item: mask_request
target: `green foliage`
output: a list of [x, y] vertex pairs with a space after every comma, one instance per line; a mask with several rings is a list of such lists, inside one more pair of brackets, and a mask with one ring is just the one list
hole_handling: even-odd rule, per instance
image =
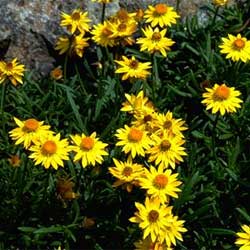
[[[215, 249], [234, 249], [235, 233], [240, 229], [240, 225], [250, 223], [249, 197], [250, 183], [250, 142], [249, 138], [250, 130], [250, 63], [233, 63], [220, 54], [219, 47], [222, 37], [240, 32], [249, 37], [250, 31], [249, 26], [245, 26], [248, 17], [246, 5], [238, 5], [231, 8], [220, 9], [216, 20], [214, 19], [215, 9], [211, 5], [205, 8], [209, 17], [206, 23], [200, 24], [197, 16], [190, 17], [176, 26], [170, 28], [170, 34], [176, 45], [166, 59], [156, 54], [152, 59], [148, 54], [140, 52], [136, 47], [121, 48], [115, 53], [133, 55], [142, 60], [152, 60], [153, 73], [147, 82], [138, 81], [134, 83], [122, 82], [118, 75], [114, 74], [114, 60], [115, 52], [98, 48], [79, 62], [71, 62], [65, 74], [67, 78], [62, 81], [55, 81], [48, 77], [38, 81], [34, 80], [31, 73], [26, 73], [24, 85], [16, 87], [9, 84], [0, 86], [1, 100], [5, 97], [1, 114], [0, 133], [1, 164], [0, 173], [0, 216], [1, 220], [0, 233], [0, 249], [56, 249], [60, 246], [70, 249], [133, 249], [133, 244], [141, 235], [140, 229], [128, 221], [135, 211], [134, 201], [143, 201], [145, 193], [135, 188], [129, 193], [122, 189], [112, 187], [114, 180], [108, 172], [113, 157], [122, 154], [115, 146], [114, 132], [131, 119], [119, 110], [125, 98], [123, 93], [137, 93], [142, 88], [161, 112], [172, 111], [176, 118], [184, 118], [189, 129], [185, 134], [188, 157], [177, 169], [183, 182], [181, 195], [173, 203], [175, 212], [184, 220], [188, 232], [183, 235], [185, 241], [177, 243], [176, 249], [210, 250]], [[102, 140], [109, 143], [109, 156], [101, 166], [84, 169], [77, 163], [69, 161], [64, 168], [57, 171], [34, 165], [23, 148], [13, 144], [7, 133], [15, 127], [13, 116], [24, 120], [32, 117], [43, 121], [65, 137], [78, 133], [90, 134], [95, 130]], [[216, 117], [207, 112], [201, 102], [201, 97], [206, 86], [224, 82], [241, 91], [244, 104], [237, 114], [219, 117], [217, 122]], [[79, 194], [79, 198], [72, 201], [63, 201], [57, 196], [56, 181], [59, 175], [71, 175], [75, 184], [75, 192]], [[12, 155], [18, 155], [22, 161], [19, 167], [13, 168], [7, 159]], [[92, 219], [93, 225], [85, 225], [88, 218]], [[95, 63], [88, 62], [94, 52]], [[100, 62], [102, 67], [96, 66], [96, 62]]]

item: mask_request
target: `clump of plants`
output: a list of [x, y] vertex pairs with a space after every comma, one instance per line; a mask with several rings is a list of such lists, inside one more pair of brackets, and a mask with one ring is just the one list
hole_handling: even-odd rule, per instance
[[61, 13], [60, 26], [64, 28], [66, 34], [58, 38], [55, 49], [58, 53], [57, 64], [46, 78], [35, 81], [32, 75], [18, 59], [0, 61], [1, 99], [0, 103], [1, 121], [0, 135], [1, 160], [0, 249], [134, 249], [138, 250], [207, 249], [250, 249], [250, 218], [248, 206], [250, 181], [249, 168], [250, 74], [249, 3], [242, 1], [230, 6], [226, 0], [215, 0], [203, 8], [209, 17], [205, 23], [200, 23], [198, 17], [194, 16], [181, 21], [178, 11], [164, 3], [149, 5], [146, 10], [139, 9], [133, 12], [121, 8], [114, 16], [105, 16], [105, 8], [111, 1], [100, 1], [102, 8], [101, 22], [94, 25], [85, 10], [76, 9], [69, 13]]

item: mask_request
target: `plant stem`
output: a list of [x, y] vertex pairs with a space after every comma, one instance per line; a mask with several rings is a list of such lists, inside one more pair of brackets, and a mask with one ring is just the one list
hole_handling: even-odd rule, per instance
[[215, 150], [215, 144], [216, 132], [216, 128], [219, 117], [219, 115], [221, 114], [217, 113], [215, 119], [213, 123], [212, 132], [212, 150], [213, 156], [217, 163], [217, 156]]
[[0, 106], [0, 110], [2, 116], [4, 112], [4, 105], [5, 99], [6, 85], [4, 82], [2, 85], [1, 99]]
[[68, 58], [69, 56], [67, 52], [64, 63], [64, 73], [63, 71], [64, 75], [64, 82], [67, 78], [67, 72]]
[[176, 3], [176, 11], [179, 12], [179, 8], [181, 0], [177, 0]]
[[106, 3], [103, 3], [102, 10], [101, 22], [103, 23], [105, 19], [105, 15]]
[[220, 6], [217, 6], [215, 10], [215, 12], [212, 22], [211, 26], [213, 27], [215, 23], [217, 15], [218, 15], [218, 13]]
[[153, 71], [153, 75], [152, 90], [153, 99], [155, 102], [156, 96], [156, 92], [157, 88], [161, 87], [160, 86], [160, 82], [158, 68], [156, 55], [154, 53], [152, 56]]

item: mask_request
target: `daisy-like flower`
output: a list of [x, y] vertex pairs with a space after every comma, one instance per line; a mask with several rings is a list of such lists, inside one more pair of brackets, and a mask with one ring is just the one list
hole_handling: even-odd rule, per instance
[[220, 52], [223, 54], [226, 54], [226, 58], [228, 59], [232, 59], [233, 61], [237, 61], [241, 60], [241, 61], [245, 62], [250, 59], [250, 41], [249, 41], [244, 37], [241, 36], [241, 34], [237, 34], [237, 36], [234, 36], [230, 34], [228, 34], [228, 38], [222, 38], [223, 43], [219, 46], [221, 48]]
[[175, 42], [172, 40], [166, 37], [165, 36], [167, 31], [168, 30], [164, 29], [160, 31], [158, 27], [154, 29], [153, 29], [149, 26], [144, 29], [142, 29], [143, 33], [145, 36], [146, 37], [138, 38], [136, 43], [139, 44], [140, 44], [140, 51], [147, 51], [150, 53], [160, 52], [165, 58], [167, 55], [167, 51], [168, 51], [172, 50], [170, 48]]
[[91, 20], [88, 18], [88, 14], [87, 12], [83, 12], [78, 9], [76, 10], [74, 10], [70, 15], [63, 12], [62, 13], [61, 15], [62, 19], [60, 25], [67, 28], [67, 30], [73, 34], [76, 30], [79, 30], [80, 33], [84, 33], [89, 30], [89, 24]]
[[93, 30], [91, 32], [93, 36], [92, 35], [92, 40], [96, 42], [97, 44], [102, 46], [105, 47], [109, 46], [112, 47], [116, 44], [115, 39], [111, 37], [113, 33], [109, 28], [109, 23], [105, 21], [103, 22], [105, 23], [100, 23], [96, 25], [93, 26]]
[[116, 134], [115, 135], [118, 139], [119, 141], [115, 144], [118, 146], [122, 146], [122, 151], [126, 153], [126, 154], [131, 153], [132, 158], [135, 158], [137, 154], [138, 155], [145, 156], [145, 150], [149, 149], [152, 142], [151, 141], [146, 132], [139, 128], [131, 127], [130, 127], [126, 125], [124, 126], [126, 127], [118, 129]]
[[136, 95], [130, 95], [126, 93], [125, 94], [127, 101], [123, 102], [122, 105], [121, 111], [126, 112], [133, 114], [136, 114], [141, 113], [145, 111], [147, 112], [148, 110], [150, 111], [154, 111], [154, 107], [152, 102], [149, 101], [148, 97], [144, 96], [144, 92], [142, 91], [141, 91]]
[[118, 179], [113, 185], [115, 187], [126, 184], [125, 185], [125, 187], [129, 193], [132, 189], [133, 184], [138, 186], [138, 182], [137, 180], [143, 173], [144, 175], [144, 169], [145, 169], [141, 164], [133, 163], [131, 158], [129, 157], [126, 162], [119, 161], [113, 157], [113, 161], [115, 165], [115, 167], [109, 167], [109, 171], [112, 175]]
[[115, 15], [110, 18], [110, 21], [113, 22], [128, 23], [133, 22], [136, 20], [134, 19], [136, 15], [135, 13], [129, 13], [126, 9], [122, 8], [118, 10]]
[[74, 157], [74, 161], [81, 161], [82, 167], [85, 168], [85, 167], [90, 165], [95, 166], [97, 162], [98, 163], [100, 164], [104, 161], [103, 156], [107, 156], [108, 154], [109, 153], [105, 151], [105, 148], [108, 144], [101, 142], [96, 136], [96, 132], [94, 132], [89, 136], [88, 136], [83, 133], [80, 135], [72, 135], [71, 137], [73, 141], [74, 145], [71, 146], [72, 151], [76, 153]]
[[238, 237], [236, 241], [235, 242], [235, 243], [239, 248], [240, 246], [239, 250], [249, 250], [250, 248], [250, 226], [246, 225], [242, 225], [241, 227], [243, 231], [239, 232], [236, 233], [236, 234]]
[[216, 6], [223, 6], [227, 4], [228, 2], [228, 0], [213, 0], [213, 4]]
[[167, 246], [176, 245], [176, 239], [183, 241], [182, 233], [187, 232], [187, 229], [183, 227], [183, 224], [186, 222], [183, 220], [178, 220], [178, 216], [175, 216], [171, 214], [169, 218], [168, 219], [168, 224], [164, 231], [161, 231], [161, 235], [160, 237], [161, 241], [165, 242]]
[[151, 63], [149, 62], [140, 62], [133, 56], [130, 58], [125, 57], [127, 56], [122, 56], [122, 59], [124, 60], [115, 60], [115, 62], [119, 65], [117, 71], [116, 69], [115, 73], [123, 74], [122, 79], [122, 80], [133, 79], [146, 79], [147, 76], [151, 74], [150, 73], [149, 69], [151, 69]]
[[150, 154], [149, 158], [149, 162], [153, 162], [154, 161], [156, 165], [158, 165], [164, 169], [169, 167], [170, 165], [174, 170], [175, 168], [176, 162], [182, 162], [183, 160], [183, 156], [187, 155], [185, 151], [185, 148], [182, 146], [185, 142], [186, 141], [179, 137], [173, 137], [166, 134], [159, 136], [155, 134], [154, 133], [151, 137], [154, 142], [154, 146], [148, 150], [146, 152]]
[[55, 80], [59, 80], [63, 78], [63, 72], [61, 68], [59, 67], [57, 67], [53, 69], [50, 73], [51, 78]]
[[162, 3], [160, 3], [153, 6], [149, 5], [147, 10], [145, 12], [144, 18], [146, 19], [146, 23], [150, 23], [152, 27], [154, 27], [158, 25], [161, 27], [167, 26], [171, 26], [172, 24], [176, 24], [176, 19], [180, 17], [174, 10], [174, 8]]
[[150, 237], [145, 238], [147, 239], [143, 239], [134, 243], [135, 247], [136, 247], [135, 250], [174, 250], [171, 248], [167, 247], [165, 243], [160, 243], [159, 241], [153, 242], [152, 241]]
[[178, 187], [183, 183], [177, 180], [178, 173], [172, 175], [172, 171], [170, 169], [164, 170], [164, 169], [161, 165], [157, 170], [154, 166], [150, 166], [149, 170], [145, 169], [145, 175], [144, 175], [140, 178], [139, 179], [139, 185], [140, 185], [142, 189], [146, 189], [147, 190], [147, 194], [151, 196], [152, 198], [156, 198], [160, 200], [162, 202], [160, 203], [165, 203], [169, 201], [169, 196], [176, 198], [178, 198], [178, 194], [177, 193], [181, 191]]
[[168, 226], [168, 218], [170, 217], [171, 213], [172, 207], [166, 207], [166, 205], [162, 205], [159, 200], [155, 199], [150, 199], [146, 196], [145, 205], [141, 204], [142, 203], [135, 202], [135, 205], [138, 210], [135, 214], [135, 216], [130, 218], [129, 220], [135, 223], [139, 223], [139, 227], [143, 230], [143, 239], [145, 239], [148, 235], [152, 241], [153, 242], [154, 242], [158, 241], [160, 236], [165, 229], [166, 226]]
[[23, 144], [25, 149], [29, 148], [31, 144], [38, 140], [41, 136], [46, 136], [49, 134], [53, 134], [53, 132], [49, 130], [51, 126], [47, 125], [42, 125], [45, 123], [42, 121], [37, 121], [36, 119], [32, 118], [22, 121], [15, 117], [14, 118], [15, 123], [18, 127], [14, 129], [9, 132], [11, 139], [15, 141], [15, 145], [22, 144]]
[[178, 136], [182, 138], [184, 137], [183, 133], [182, 132], [188, 129], [187, 128], [184, 124], [186, 122], [181, 119], [177, 119], [173, 118], [173, 113], [169, 111], [166, 114], [160, 113], [157, 114], [157, 118], [158, 122], [156, 126], [157, 128], [157, 133], [166, 133], [171, 136]]
[[70, 45], [71, 43], [69, 37], [63, 36], [59, 37], [59, 38], [56, 43], [55, 50], [59, 50], [59, 53], [60, 55], [65, 53], [70, 49]]
[[39, 165], [40, 164], [44, 166], [47, 169], [52, 166], [53, 168], [57, 170], [59, 166], [63, 167], [64, 165], [63, 160], [69, 160], [69, 156], [68, 155], [70, 150], [67, 139], [64, 139], [60, 140], [60, 134], [54, 135], [50, 134], [48, 135], [40, 138], [33, 143], [35, 144], [28, 149], [32, 152], [29, 156], [35, 163], [35, 165]]
[[84, 39], [83, 34], [78, 34], [80, 35], [74, 36], [73, 41], [71, 45], [71, 52], [76, 54], [80, 57], [82, 57], [84, 52], [84, 49], [89, 46], [88, 42], [86, 42], [90, 39], [89, 38], [85, 38]]
[[243, 101], [239, 98], [237, 97], [241, 95], [242, 94], [238, 91], [234, 89], [236, 88], [233, 87], [229, 87], [224, 84], [220, 85], [216, 84], [211, 88], [206, 88], [206, 92], [202, 95], [204, 99], [202, 103], [206, 105], [206, 110], [212, 109], [212, 113], [214, 114], [218, 112], [222, 115], [223, 115], [227, 112], [228, 113], [236, 112], [236, 108], [240, 108]]
[[0, 83], [4, 82], [8, 78], [15, 87], [18, 83], [23, 84], [23, 77], [25, 69], [23, 68], [26, 67], [22, 64], [19, 64], [16, 57], [12, 61], [8, 62], [0, 61]]

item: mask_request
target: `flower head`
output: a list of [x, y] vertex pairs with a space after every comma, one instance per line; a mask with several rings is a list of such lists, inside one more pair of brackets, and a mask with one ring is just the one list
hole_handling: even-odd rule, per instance
[[122, 59], [124, 60], [115, 60], [115, 62], [119, 65], [117, 70], [114, 72], [117, 73], [123, 74], [122, 79], [122, 80], [126, 80], [130, 78], [135, 79], [146, 79], [147, 76], [150, 75], [150, 71], [149, 70], [151, 67], [151, 63], [149, 62], [140, 62], [133, 56], [130, 58], [125, 57], [127, 56], [122, 56]]
[[29, 158], [33, 159], [35, 163], [35, 165], [41, 164], [47, 169], [51, 166], [55, 169], [57, 170], [59, 166], [63, 167], [64, 165], [63, 160], [69, 160], [69, 156], [68, 155], [70, 150], [67, 139], [64, 139], [60, 140], [60, 134], [55, 135], [49, 134], [49, 135], [42, 137], [39, 138], [39, 140], [35, 141], [33, 146], [32, 146], [28, 149], [32, 152], [29, 157]]
[[14, 58], [12, 61], [8, 62], [0, 61], [0, 84], [8, 78], [15, 87], [18, 83], [23, 84], [23, 80], [22, 78], [24, 74], [22, 73], [25, 71], [24, 66], [23, 64], [19, 64], [17, 61], [17, 58]]
[[59, 80], [63, 78], [63, 72], [61, 68], [59, 67], [57, 67], [53, 69], [50, 73], [51, 78], [57, 80]]
[[242, 233], [242, 231], [235, 234], [238, 236], [238, 237], [236, 241], [235, 242], [236, 245], [240, 247], [239, 250], [249, 250], [250, 248], [250, 226], [246, 225], [242, 225], [241, 227], [243, 231]]
[[150, 199], [146, 196], [145, 204], [140, 204], [142, 203], [135, 202], [135, 205], [138, 210], [135, 214], [135, 216], [130, 218], [130, 221], [135, 223], [139, 223], [139, 227], [143, 230], [143, 239], [145, 239], [148, 235], [152, 241], [153, 242], [154, 242], [159, 239], [160, 234], [164, 231], [164, 229], [168, 224], [168, 218], [170, 217], [171, 213], [172, 207], [166, 207], [166, 205], [162, 205], [159, 200], [155, 199]]
[[156, 198], [158, 199], [163, 203], [169, 202], [168, 201], [170, 196], [175, 198], [179, 198], [178, 197], [177, 191], [178, 192], [182, 191], [177, 187], [181, 185], [181, 182], [177, 180], [177, 178], [178, 174], [172, 174], [172, 172], [170, 169], [164, 170], [162, 166], [159, 167], [157, 171], [156, 167], [150, 166], [150, 170], [145, 169], [145, 174], [140, 178], [139, 179], [139, 185], [140, 185], [142, 189], [146, 189], [147, 190], [147, 194], [151, 196], [152, 198]]
[[228, 34], [228, 38], [222, 38], [223, 43], [219, 46], [221, 48], [220, 52], [223, 54], [226, 54], [226, 58], [228, 59], [232, 59], [233, 61], [237, 61], [241, 60], [241, 61], [245, 62], [250, 59], [250, 41], [249, 41], [244, 37], [241, 36], [241, 34], [237, 34], [237, 36], [234, 36], [230, 34]]
[[146, 23], [150, 23], [152, 27], [159, 25], [161, 28], [165, 26], [171, 26], [172, 24], [176, 24], [176, 19], [180, 17], [174, 10], [174, 8], [163, 3], [159, 3], [154, 6], [149, 5], [147, 10], [145, 12], [144, 18], [146, 19]]
[[29, 148], [31, 144], [38, 140], [41, 137], [49, 135], [47, 134], [52, 134], [53, 132], [49, 130], [51, 126], [47, 125], [43, 125], [44, 121], [39, 121], [33, 118], [28, 119], [24, 121], [19, 120], [18, 118], [14, 117], [14, 120], [18, 127], [14, 129], [9, 132], [11, 139], [14, 140], [16, 145], [21, 144], [23, 144], [25, 149]]
[[77, 9], [78, 10], [74, 10], [71, 14], [67, 14], [63, 12], [62, 13], [61, 15], [62, 19], [60, 24], [62, 27], [66, 27], [69, 32], [74, 33], [78, 30], [80, 33], [84, 33], [89, 30], [89, 25], [90, 19], [88, 18], [88, 14], [87, 12], [83, 12]]
[[147, 237], [147, 238], [140, 240], [134, 243], [135, 247], [136, 247], [135, 250], [174, 250], [171, 248], [167, 247], [165, 243], [160, 243], [160, 242], [156, 240], [157, 241], [153, 242], [152, 241], [150, 237]]
[[155, 162], [155, 164], [161, 166], [159, 167], [167, 168], [170, 166], [174, 169], [177, 162], [182, 162], [183, 160], [183, 156], [187, 155], [185, 151], [185, 149], [182, 145], [186, 142], [181, 137], [177, 137], [177, 136], [174, 137], [167, 134], [164, 134], [160, 136], [159, 136], [155, 134], [151, 136], [154, 143], [153, 147], [146, 152], [150, 154], [149, 159], [150, 162]]
[[11, 155], [8, 159], [9, 162], [12, 167], [19, 167], [21, 163], [21, 160], [19, 156], [17, 155]]
[[213, 0], [213, 4], [217, 6], [223, 6], [227, 4], [229, 0]]
[[146, 132], [139, 128], [131, 127], [130, 127], [126, 125], [124, 126], [126, 127], [118, 129], [116, 135], [115, 135], [118, 139], [119, 141], [115, 144], [118, 146], [122, 146], [122, 152], [123, 150], [126, 154], [131, 153], [132, 158], [135, 158], [137, 154], [138, 155], [145, 156], [145, 150], [149, 149], [152, 142], [151, 141]]
[[74, 192], [73, 189], [75, 185], [71, 178], [67, 177], [59, 177], [57, 180], [56, 188], [57, 192], [59, 198], [63, 200], [71, 200], [76, 199], [79, 195]]
[[81, 161], [82, 167], [85, 168], [85, 167], [90, 165], [95, 166], [97, 162], [98, 163], [100, 164], [104, 161], [103, 156], [107, 156], [108, 154], [105, 150], [105, 148], [108, 144], [101, 142], [96, 136], [96, 132], [94, 132], [89, 136], [88, 136], [83, 133], [80, 135], [72, 135], [71, 138], [74, 144], [74, 145], [71, 146], [72, 151], [76, 153], [74, 157], [74, 161]]
[[212, 113], [214, 114], [215, 113], [220, 112], [221, 115], [223, 115], [227, 112], [228, 113], [236, 112], [236, 108], [240, 108], [242, 101], [239, 97], [241, 93], [238, 91], [233, 87], [229, 87], [224, 84], [220, 85], [216, 84], [211, 88], [206, 88], [207, 92], [203, 93], [204, 100], [201, 102], [206, 105], [206, 110], [212, 109]]
[[145, 37], [139, 38], [138, 38], [136, 43], [141, 45], [140, 49], [141, 51], [145, 51], [145, 50], [151, 53], [160, 52], [165, 58], [167, 55], [167, 51], [170, 51], [170, 48], [175, 42], [169, 38], [165, 37], [167, 31], [168, 30], [164, 29], [160, 31], [158, 27], [154, 29], [153, 29], [149, 26], [142, 30]]

